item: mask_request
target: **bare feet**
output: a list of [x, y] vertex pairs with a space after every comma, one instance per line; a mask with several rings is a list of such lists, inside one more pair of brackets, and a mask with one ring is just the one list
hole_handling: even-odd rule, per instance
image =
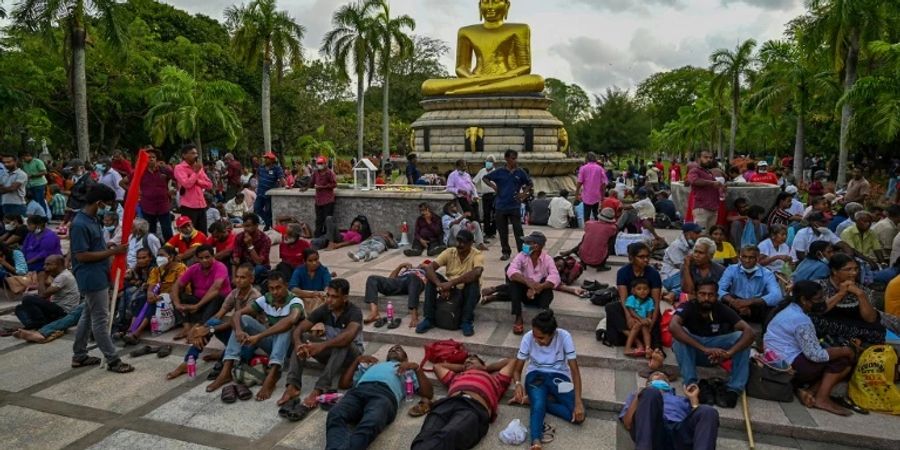
[[281, 397], [277, 402], [278, 407], [283, 405], [300, 396], [301, 392], [295, 385], [288, 384], [283, 395]]
[[649, 361], [648, 362], [648, 366], [650, 370], [654, 371], [658, 371], [663, 367], [664, 361], [664, 357], [663, 352], [659, 349], [655, 349], [652, 353]]
[[418, 325], [419, 321], [417, 311], [411, 311], [409, 318], [410, 316], [409, 325], [408, 323], [409, 328], [414, 328]]
[[46, 339], [43, 335], [36, 331], [30, 330], [20, 329], [13, 333], [13, 337], [24, 340], [28, 342], [39, 343], [44, 343]]
[[372, 323], [376, 321], [380, 318], [380, 315], [376, 312], [377, 313], [371, 314], [366, 318], [363, 321], [365, 325], [371, 324]]
[[264, 401], [270, 398], [276, 386], [277, 382], [280, 377], [280, 367], [274, 364], [269, 370], [269, 372], [265, 380], [256, 396], [256, 401]]
[[224, 362], [223, 368], [221, 372], [217, 378], [211, 383], [207, 386], [206, 391], [209, 392], [213, 392], [224, 386], [232, 381], [232, 377], [231, 373], [233, 365], [233, 361], [228, 360]]
[[172, 371], [167, 374], [166, 377], [167, 380], [171, 380], [176, 378], [186, 373], [187, 369], [186, 363], [181, 363]]
[[317, 405], [317, 397], [323, 393], [318, 389], [314, 389], [303, 399], [302, 403], [309, 408], [315, 408]]
[[815, 403], [815, 398], [813, 394], [807, 390], [802, 388], [800, 389], [796, 389], [795, 393], [799, 400], [805, 407], [810, 408], [814, 407]]
[[841, 416], [849, 416], [853, 414], [848, 410], [834, 403], [830, 398], [826, 396], [825, 398], [815, 398], [814, 403], [811, 407], [819, 409]]

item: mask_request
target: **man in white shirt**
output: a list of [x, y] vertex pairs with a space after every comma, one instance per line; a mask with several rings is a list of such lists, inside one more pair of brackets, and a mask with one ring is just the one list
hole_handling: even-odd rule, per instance
[[804, 204], [797, 199], [796, 196], [798, 191], [797, 187], [793, 185], [789, 185], [785, 190], [786, 193], [794, 196], [790, 199], [792, 200], [791, 206], [786, 211], [792, 215], [803, 216], [806, 208]]
[[28, 180], [28, 176], [22, 169], [18, 167], [18, 161], [17, 157], [10, 155], [4, 155], [2, 159], [6, 170], [0, 170], [0, 193], [2, 193], [2, 207], [4, 215], [17, 215], [24, 216], [26, 212], [26, 188]]
[[[872, 225], [871, 230], [876, 236], [881, 244], [883, 250], [887, 253], [892, 248], [892, 244], [900, 229], [900, 205], [892, 205], [886, 210], [887, 217]], [[895, 260], [891, 259], [888, 264], [893, 264]]]
[[813, 212], [807, 218], [808, 226], [797, 231], [791, 248], [791, 252], [794, 262], [803, 261], [811, 243], [817, 241], [825, 241], [834, 244], [842, 243], [840, 238], [834, 233], [829, 230], [826, 225], [827, 223], [823, 214], [818, 212]]
[[575, 213], [572, 203], [567, 200], [569, 193], [566, 189], [560, 191], [559, 196], [552, 199], [549, 205], [550, 213], [548, 224], [551, 227], [559, 229], [564, 229], [569, 227], [571, 223], [571, 219], [575, 217]]

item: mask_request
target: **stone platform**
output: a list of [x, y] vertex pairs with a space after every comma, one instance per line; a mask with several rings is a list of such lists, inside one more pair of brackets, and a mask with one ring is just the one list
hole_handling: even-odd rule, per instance
[[[778, 195], [781, 191], [781, 187], [760, 183], [733, 183], [729, 182], [727, 185], [725, 203], [728, 208], [733, 208], [734, 201], [740, 198], [746, 198], [751, 206], [756, 205], [763, 207], [767, 213], [771, 210]], [[683, 182], [676, 182], [671, 184], [671, 198], [675, 204], [680, 214], [684, 217], [685, 215], [690, 193], [690, 187], [685, 186]]]

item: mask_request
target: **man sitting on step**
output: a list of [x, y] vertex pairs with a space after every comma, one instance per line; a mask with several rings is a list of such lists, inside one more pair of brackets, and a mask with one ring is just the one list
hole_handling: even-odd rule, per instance
[[[424, 319], [417, 326], [416, 333], [423, 334], [435, 326], [438, 296], [445, 300], [450, 298], [456, 290], [462, 291], [462, 302], [461, 326], [464, 336], [468, 337], [474, 335], [474, 312], [480, 297], [480, 280], [484, 267], [484, 257], [482, 253], [473, 247], [474, 236], [469, 230], [461, 230], [456, 237], [456, 246], [445, 250], [433, 261], [425, 267], [428, 282], [425, 288], [425, 302], [423, 308]], [[436, 271], [442, 267], [446, 267], [445, 275], [441, 276]]]
[[395, 318], [393, 323], [388, 323], [386, 319], [380, 318], [378, 310], [378, 295], [390, 296], [397, 295], [407, 295], [407, 304], [410, 316], [409, 328], [415, 328], [418, 324], [418, 308], [420, 296], [427, 281], [425, 270], [420, 267], [414, 267], [411, 263], [403, 262], [387, 277], [372, 275], [366, 279], [365, 301], [369, 306], [369, 316], [364, 320], [364, 324], [374, 323], [377, 328], [386, 325], [390, 328], [397, 328], [400, 318]]
[[[367, 355], [358, 356], [342, 375], [339, 385], [340, 389], [349, 389], [340, 400], [328, 413], [326, 425], [326, 449], [366, 449], [388, 425], [394, 421], [404, 396], [419, 394], [424, 400], [408, 411], [411, 416], [418, 417], [427, 413], [433, 393], [432, 386], [423, 369], [416, 362], [410, 362], [404, 349], [398, 344], [388, 350], [386, 362], [379, 362], [377, 358]], [[413, 384], [411, 392], [406, 392], [407, 384], [410, 380]]]

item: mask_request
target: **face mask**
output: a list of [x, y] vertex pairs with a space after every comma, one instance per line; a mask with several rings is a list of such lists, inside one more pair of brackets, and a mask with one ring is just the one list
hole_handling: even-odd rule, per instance
[[810, 310], [810, 313], [814, 315], [820, 315], [824, 314], [827, 310], [827, 303], [823, 301], [824, 302], [821, 302], [813, 303]]
[[156, 257], [156, 262], [158, 267], [162, 267], [168, 264], [169, 260], [166, 256], [160, 256]]
[[654, 388], [661, 391], [668, 391], [672, 390], [672, 389], [668, 382], [663, 380], [654, 380], [650, 382], [650, 387]]
[[322, 170], [325, 169], [325, 165], [321, 164], [317, 164], [316, 167], [318, 170]]
[[695, 240], [689, 239], [688, 238], [687, 243], [689, 247], [693, 247], [695, 244]]
[[104, 226], [104, 230], [105, 230], [108, 232], [113, 232], [116, 230], [116, 226]]
[[15, 225], [11, 224], [5, 224], [4, 227], [6, 231], [11, 231], [15, 230]]
[[99, 172], [103, 172], [105, 168], [106, 167], [102, 164], [96, 164], [95, 166], [95, 170]]
[[192, 233], [181, 233], [182, 237], [186, 240], [190, 240], [192, 237]]
[[528, 255], [530, 256], [532, 252], [532, 249], [530, 245], [528, 244], [523, 244], [522, 251], [523, 254]]
[[753, 267], [749, 269], [745, 267], [742, 264], [741, 268], [744, 273], [748, 275], [752, 275], [752, 274], [756, 273], [759, 268], [759, 266], [758, 265]]
[[489, 170], [493, 168], [494, 163], [490, 161], [486, 161], [485, 164], [485, 168]]
[[819, 227], [815, 229], [818, 233], [819, 234], [824, 234], [828, 232], [830, 230], [826, 227]]

